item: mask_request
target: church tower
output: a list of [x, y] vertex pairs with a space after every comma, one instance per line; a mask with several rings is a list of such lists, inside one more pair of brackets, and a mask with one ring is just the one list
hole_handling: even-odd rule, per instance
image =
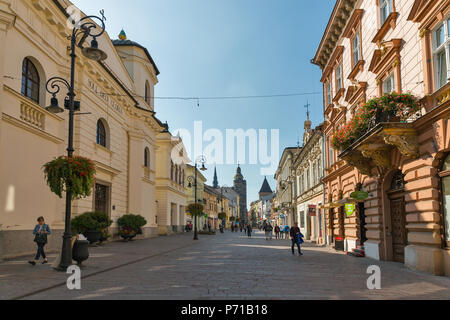
[[259, 193], [259, 197], [261, 201], [263, 197], [268, 196], [273, 194], [273, 192], [268, 182], [266, 176], [263, 183], [263, 184]]
[[218, 179], [217, 174], [217, 168], [215, 168], [214, 175], [213, 183], [213, 187], [214, 189], [218, 189], [219, 187]]
[[248, 223], [248, 219], [247, 198], [247, 183], [242, 174], [240, 166], [238, 166], [236, 175], [235, 175], [233, 188], [239, 195], [240, 199], [239, 203], [240, 209], [240, 215], [241, 223], [246, 224]]
[[312, 122], [310, 119], [309, 114], [310, 116], [309, 109], [309, 105], [310, 107], [309, 101], [305, 107], [307, 110], [307, 119], [305, 122], [304, 129], [303, 146], [305, 146], [309, 139], [312, 135]]

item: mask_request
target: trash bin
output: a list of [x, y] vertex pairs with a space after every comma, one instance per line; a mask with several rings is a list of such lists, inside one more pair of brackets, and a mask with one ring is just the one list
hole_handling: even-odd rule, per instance
[[338, 251], [345, 251], [345, 239], [342, 237], [335, 237], [335, 250]]

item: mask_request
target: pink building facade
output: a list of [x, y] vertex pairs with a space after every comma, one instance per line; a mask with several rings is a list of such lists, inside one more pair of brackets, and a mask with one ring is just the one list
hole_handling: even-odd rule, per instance
[[[363, 0], [337, 0], [331, 16], [313, 62], [320, 67], [323, 73], [325, 123], [323, 129], [325, 137], [326, 170], [324, 180], [326, 221], [328, 240], [337, 249], [350, 252], [356, 248], [362, 249], [368, 257], [379, 260], [400, 262], [413, 269], [443, 276], [450, 276], [450, 131], [448, 120], [450, 113], [450, 2], [445, 0]], [[345, 126], [368, 100], [388, 94], [393, 92], [399, 94], [410, 93], [419, 98], [423, 105], [418, 112], [403, 122], [395, 118], [374, 118], [369, 129], [348, 147], [339, 149], [332, 146], [333, 135]], [[361, 191], [369, 197], [360, 201], [354, 198], [354, 191]], [[345, 211], [345, 204], [355, 204], [355, 211], [349, 213]]]

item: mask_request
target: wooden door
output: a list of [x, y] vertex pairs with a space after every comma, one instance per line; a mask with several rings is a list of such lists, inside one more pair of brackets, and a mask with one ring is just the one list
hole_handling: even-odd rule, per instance
[[398, 198], [392, 198], [390, 202], [391, 220], [392, 233], [393, 253], [393, 261], [404, 263], [405, 259], [404, 257], [405, 253], [405, 247], [407, 243], [406, 223], [405, 214], [405, 205], [404, 197]]

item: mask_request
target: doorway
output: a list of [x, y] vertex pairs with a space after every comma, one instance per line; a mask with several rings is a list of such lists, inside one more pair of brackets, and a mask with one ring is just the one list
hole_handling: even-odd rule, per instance
[[108, 215], [110, 215], [110, 186], [106, 185], [107, 184], [96, 183], [95, 185], [94, 198], [94, 211], [104, 213]]
[[359, 221], [360, 237], [359, 237], [361, 245], [363, 246], [364, 244], [368, 239], [366, 234], [367, 232], [365, 225], [366, 227], [365, 203], [359, 203], [358, 206], [359, 217]]
[[403, 172], [397, 172], [394, 176], [391, 184], [391, 188], [388, 192], [390, 203], [390, 228], [386, 231], [388, 231], [387, 235], [392, 237], [392, 259], [397, 262], [404, 263], [405, 261], [405, 248], [407, 244], [406, 215], [405, 217], [405, 206], [404, 187], [405, 185]]

